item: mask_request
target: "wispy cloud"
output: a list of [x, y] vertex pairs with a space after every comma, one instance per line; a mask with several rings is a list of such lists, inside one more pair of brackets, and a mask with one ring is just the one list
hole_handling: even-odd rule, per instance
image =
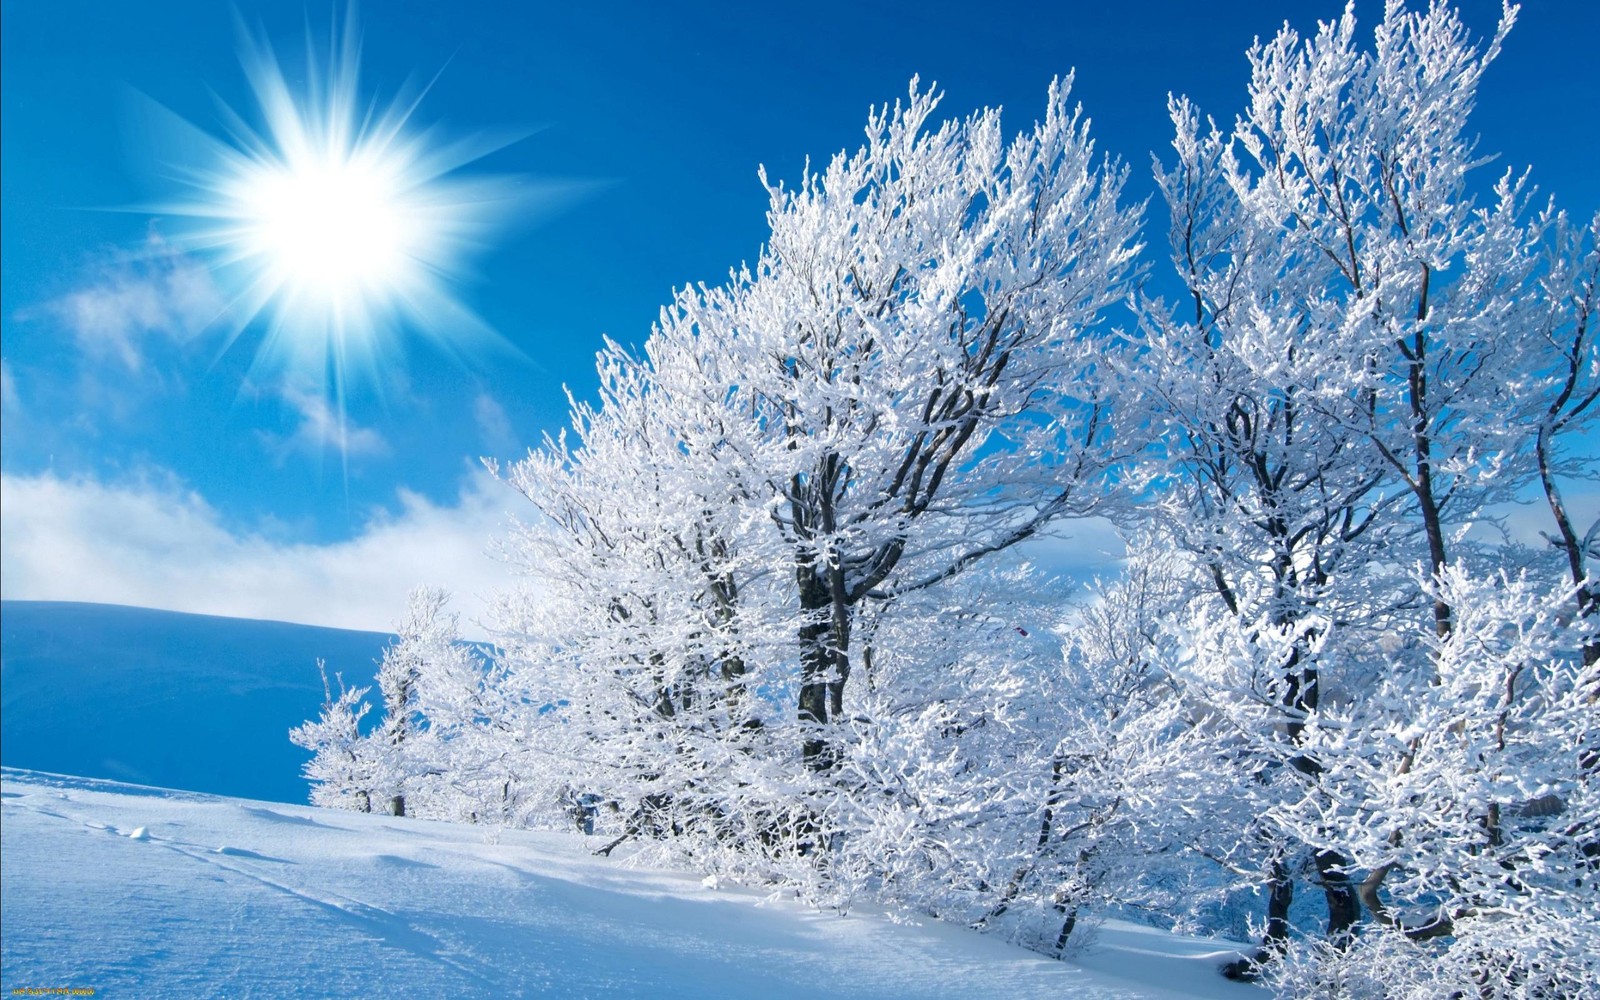
[[99, 266], [83, 286], [47, 304], [42, 310], [67, 328], [82, 353], [90, 359], [113, 361], [132, 373], [144, 368], [147, 342], [153, 338], [183, 341], [201, 332], [222, 313], [226, 302], [206, 266], [171, 246], [153, 232], [139, 253], [121, 253]]
[[[1544, 495], [1537, 486], [1530, 486], [1523, 491], [1518, 502], [1501, 504], [1489, 509], [1467, 534], [1467, 538], [1488, 544], [1495, 544], [1508, 541], [1521, 544], [1536, 552], [1550, 553], [1563, 550], [1554, 549], [1554, 541], [1558, 536], [1556, 524]], [[1581, 536], [1600, 521], [1600, 480], [1592, 478], [1565, 478], [1558, 482], [1563, 504], [1577, 533]]]
[[473, 413], [478, 430], [480, 444], [490, 454], [497, 457], [506, 457], [517, 450], [518, 444], [505, 410], [495, 398], [487, 393], [481, 391], [474, 400]]
[[260, 433], [261, 439], [280, 462], [295, 452], [319, 455], [331, 450], [348, 457], [379, 455], [389, 452], [388, 442], [376, 429], [355, 424], [323, 394], [292, 385], [285, 385], [278, 392], [299, 419], [295, 428], [289, 435], [279, 435], [264, 431]]
[[115, 603], [200, 613], [290, 621], [347, 628], [389, 630], [403, 609], [407, 590], [420, 583], [442, 586], [454, 592], [464, 620], [482, 617], [489, 593], [511, 585], [508, 567], [486, 554], [503, 529], [516, 496], [481, 472], [465, 480], [454, 504], [437, 504], [408, 491], [399, 491], [399, 514], [375, 514], [352, 539], [322, 545], [275, 540], [227, 525], [215, 507], [169, 474], [154, 474], [137, 481], [115, 483], [45, 474], [27, 476], [0, 474], [0, 571], [4, 598]]
[[19, 395], [15, 378], [10, 365], [0, 358], [0, 413], [10, 416], [21, 412], [21, 399]]

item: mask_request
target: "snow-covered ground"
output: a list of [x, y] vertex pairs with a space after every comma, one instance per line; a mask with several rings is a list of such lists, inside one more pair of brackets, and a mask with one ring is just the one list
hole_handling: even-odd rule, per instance
[[[584, 837], [386, 818], [6, 768], [0, 818], [0, 990], [83, 986], [104, 997], [469, 996], [633, 997], [1218, 997], [1259, 996], [1215, 974], [1236, 946], [1113, 923], [1099, 928], [1093, 947], [1063, 964], [960, 927], [862, 909], [843, 918], [750, 888], [709, 888], [693, 875], [633, 869], [622, 859], [596, 859]], [[366, 684], [387, 636], [116, 607], [7, 601], [3, 607], [4, 762], [291, 801], [304, 798], [303, 752], [287, 743], [287, 728], [315, 714], [322, 695], [314, 660]]]
[[1100, 927], [1094, 946], [1070, 962], [1055, 961], [969, 930], [931, 920], [907, 922], [865, 909], [840, 918], [758, 890], [707, 884], [687, 874], [632, 869], [619, 859], [596, 858], [581, 835], [526, 832], [347, 813], [6, 769], [0, 811], [0, 990], [86, 986], [102, 997], [479, 996], [813, 998], [1247, 998], [1260, 993], [1220, 979], [1215, 968], [1236, 953], [1231, 943], [1180, 937], [1117, 922]]

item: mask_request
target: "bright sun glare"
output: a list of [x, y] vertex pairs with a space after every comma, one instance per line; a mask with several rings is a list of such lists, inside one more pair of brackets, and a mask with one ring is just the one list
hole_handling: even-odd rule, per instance
[[278, 369], [300, 384], [321, 382], [328, 394], [342, 401], [348, 380], [372, 378], [399, 353], [401, 334], [421, 336], [455, 357], [500, 339], [456, 297], [463, 258], [518, 209], [517, 185], [505, 177], [462, 177], [459, 169], [499, 147], [487, 141], [439, 143], [409, 124], [425, 88], [380, 110], [362, 100], [358, 88], [359, 46], [351, 24], [341, 34], [332, 34], [326, 59], [319, 59], [308, 41], [305, 86], [295, 92], [268, 44], [246, 39], [241, 55], [259, 114], [255, 123], [224, 107], [226, 138], [218, 139], [183, 123], [181, 140], [162, 154], [190, 194], [160, 209], [182, 220], [181, 242], [210, 254], [233, 297], [228, 345], [259, 322], [263, 337], [254, 365]]

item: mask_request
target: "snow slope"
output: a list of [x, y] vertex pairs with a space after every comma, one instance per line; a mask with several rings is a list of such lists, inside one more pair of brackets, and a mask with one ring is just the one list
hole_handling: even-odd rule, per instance
[[0, 601], [0, 764], [285, 802], [307, 802], [309, 787], [299, 772], [310, 755], [288, 742], [288, 729], [316, 716], [324, 695], [316, 664], [319, 657], [355, 687], [370, 684], [389, 635], [283, 623], [186, 614], [131, 607], [60, 602]]
[[740, 887], [711, 888], [693, 876], [635, 869], [593, 855], [582, 836], [510, 831], [272, 804], [5, 769], [0, 810], [0, 993], [31, 987], [91, 987], [99, 997], [450, 996], [852, 998], [1248, 998], [1261, 993], [1217, 977], [1215, 967], [1235, 954], [1231, 943], [1179, 937], [1129, 925], [1106, 924], [1092, 949], [1073, 963], [1050, 960], [987, 936], [928, 919], [911, 925], [872, 911], [841, 917]]

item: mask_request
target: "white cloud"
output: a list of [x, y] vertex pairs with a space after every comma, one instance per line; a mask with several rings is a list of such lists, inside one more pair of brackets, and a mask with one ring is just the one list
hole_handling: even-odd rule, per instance
[[[1502, 504], [1490, 509], [1485, 519], [1474, 525], [1467, 537], [1491, 544], [1506, 541], [1517, 542], [1537, 551], [1552, 551], [1552, 539], [1557, 537], [1556, 523], [1543, 493], [1537, 486], [1530, 486], [1521, 493], [1522, 502]], [[1600, 520], [1600, 483], [1590, 479], [1565, 478], [1558, 483], [1562, 501], [1575, 532], [1581, 537]]]
[[189, 612], [388, 631], [404, 609], [406, 592], [421, 583], [450, 589], [469, 635], [483, 636], [469, 621], [482, 618], [488, 595], [513, 583], [508, 567], [486, 554], [494, 539], [502, 536], [517, 495], [484, 474], [474, 474], [464, 483], [454, 506], [438, 505], [407, 491], [400, 491], [401, 513], [373, 517], [354, 539], [323, 545], [281, 542], [230, 529], [204, 498], [171, 479], [112, 484], [86, 478], [66, 479], [49, 473], [34, 476], [0, 475], [0, 574], [4, 598], [114, 603]]
[[1059, 580], [1064, 596], [1077, 597], [1080, 588], [1097, 577], [1109, 579], [1121, 573], [1123, 560], [1127, 558], [1127, 545], [1111, 522], [1100, 516], [1058, 523], [1050, 532], [1023, 542], [1006, 556], [1011, 560], [1026, 560], [1044, 575]]
[[219, 317], [226, 304], [207, 267], [167, 244], [152, 232], [140, 254], [122, 255], [105, 264], [87, 285], [48, 304], [43, 310], [64, 324], [72, 334], [82, 353], [94, 360], [116, 360], [130, 372], [144, 368], [144, 341], [154, 335], [179, 341], [195, 335]]

